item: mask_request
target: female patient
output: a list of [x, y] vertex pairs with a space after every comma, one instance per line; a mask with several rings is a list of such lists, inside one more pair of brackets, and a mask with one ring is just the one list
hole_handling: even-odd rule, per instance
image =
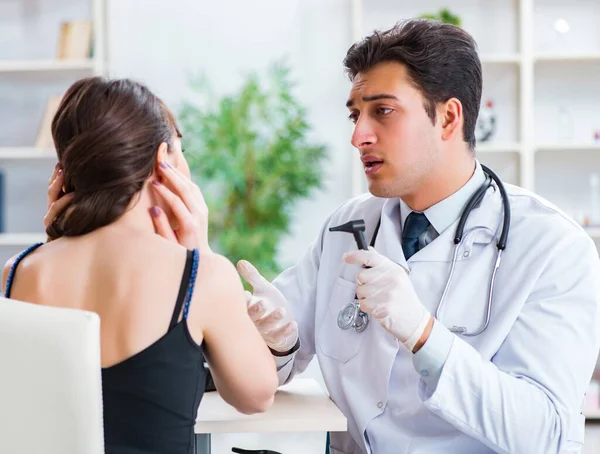
[[[211, 252], [202, 227], [177, 217], [185, 202], [187, 213], [203, 205], [200, 191], [189, 179], [189, 170], [181, 149], [181, 135], [169, 110], [145, 87], [132, 81], [91, 78], [78, 81], [67, 90], [51, 126], [59, 163], [61, 185], [67, 195], [58, 200], [66, 206], [49, 224], [46, 232], [53, 241], [31, 247], [5, 265], [3, 280], [6, 297], [49, 306], [77, 308], [97, 312], [101, 319], [101, 348], [106, 454], [189, 454], [193, 448], [193, 427], [205, 385], [204, 354], [209, 364], [220, 396], [244, 414], [264, 411], [271, 403], [278, 383], [273, 358], [247, 314], [242, 285], [233, 265], [227, 259]], [[179, 238], [179, 244], [158, 235], [150, 212], [158, 219], [169, 219]], [[190, 244], [203, 246], [198, 249], [186, 248], [184, 235], [197, 235]], [[168, 200], [175, 193], [181, 197]]]

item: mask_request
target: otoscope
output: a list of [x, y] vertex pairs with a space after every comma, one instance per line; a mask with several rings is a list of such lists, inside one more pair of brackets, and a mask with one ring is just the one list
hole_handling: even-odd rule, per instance
[[359, 249], [367, 250], [368, 249], [366, 241], [363, 233], [365, 230], [365, 222], [362, 218], [358, 220], [353, 220], [341, 225], [334, 227], [329, 228], [329, 231], [339, 231], [352, 233]]
[[[339, 312], [337, 320], [338, 327], [343, 330], [354, 328], [357, 332], [361, 332], [365, 330], [369, 323], [369, 316], [361, 310], [358, 298], [355, 293], [354, 302], [346, 304]], [[368, 250], [367, 244], [364, 235], [365, 227], [365, 223], [363, 219], [357, 219], [338, 226], [329, 228], [329, 231], [335, 232], [338, 231], [352, 233], [359, 249]]]

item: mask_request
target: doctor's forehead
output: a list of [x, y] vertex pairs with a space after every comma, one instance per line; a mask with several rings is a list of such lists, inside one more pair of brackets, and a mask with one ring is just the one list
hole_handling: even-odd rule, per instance
[[420, 95], [409, 75], [405, 66], [396, 62], [384, 62], [375, 66], [367, 71], [358, 73], [353, 80], [346, 106], [351, 107], [359, 102], [367, 102], [382, 99], [389, 99], [396, 102], [400, 102], [410, 96]]

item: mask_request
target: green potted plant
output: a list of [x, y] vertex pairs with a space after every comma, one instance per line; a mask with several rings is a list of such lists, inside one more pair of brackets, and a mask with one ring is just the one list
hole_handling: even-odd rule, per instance
[[425, 13], [418, 17], [423, 18], [435, 20], [442, 22], [458, 26], [462, 25], [461, 18], [457, 15], [453, 14], [448, 8], [443, 8], [438, 12], [434, 14], [430, 13]]
[[242, 258], [251, 261], [269, 280], [282, 271], [277, 261], [277, 248], [281, 239], [289, 230], [290, 219], [295, 202], [310, 195], [311, 191], [322, 186], [323, 160], [326, 150], [323, 145], [310, 143], [307, 136], [310, 131], [305, 110], [294, 97], [289, 68], [282, 64], [274, 64], [268, 70], [266, 83], [255, 73], [248, 74], [240, 89], [234, 93], [211, 100], [211, 92], [205, 79], [192, 83], [192, 89], [203, 97], [203, 101], [195, 104], [184, 103], [179, 116], [183, 131], [186, 153], [192, 174], [204, 193], [209, 209], [209, 235], [212, 247], [235, 263]]

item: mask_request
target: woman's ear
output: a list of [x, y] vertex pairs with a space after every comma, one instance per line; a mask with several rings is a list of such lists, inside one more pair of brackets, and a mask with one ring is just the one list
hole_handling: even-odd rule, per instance
[[157, 163], [159, 163], [163, 161], [167, 161], [168, 157], [168, 145], [165, 141], [159, 145], [159, 146], [157, 150]]
[[168, 162], [168, 145], [165, 141], [159, 145], [159, 146], [157, 150], [156, 161], [155, 165], [156, 167], [154, 171], [155, 175], [157, 175], [159, 180], [161, 179], [160, 175], [161, 175], [159, 171], [158, 170], [158, 166], [159, 166], [161, 162]]

